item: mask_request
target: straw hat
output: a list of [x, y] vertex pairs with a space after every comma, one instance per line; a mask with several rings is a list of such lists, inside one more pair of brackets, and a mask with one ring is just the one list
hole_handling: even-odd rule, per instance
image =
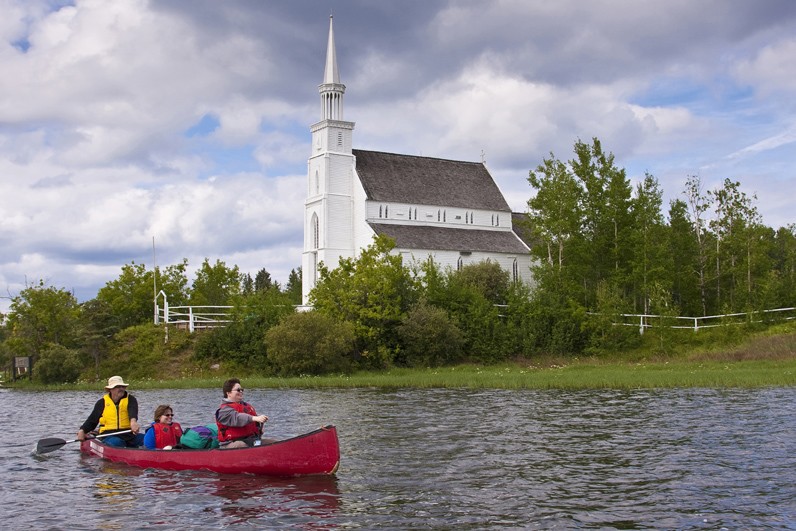
[[123, 386], [128, 387], [126, 386], [130, 385], [124, 382], [122, 377], [118, 376], [113, 376], [108, 380], [108, 384], [104, 388], [109, 390], [115, 387], [119, 386]]

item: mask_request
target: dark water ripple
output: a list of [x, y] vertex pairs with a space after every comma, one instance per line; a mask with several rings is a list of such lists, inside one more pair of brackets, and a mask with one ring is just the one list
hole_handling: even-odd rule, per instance
[[[136, 469], [81, 456], [74, 444], [42, 457], [31, 454], [37, 440], [51, 435], [71, 439], [99, 393], [26, 393], [0, 390], [0, 509], [5, 527], [48, 529], [161, 529], [209, 527], [319, 529], [796, 529], [796, 389], [752, 390], [525, 391], [419, 390], [247, 391], [248, 399], [270, 416], [269, 434], [285, 438], [331, 422], [338, 426], [343, 457], [338, 477], [280, 479], [193, 472], [178, 473]], [[220, 390], [138, 391], [132, 388], [147, 413], [159, 403], [171, 403], [184, 427], [209, 421], [220, 397]]]

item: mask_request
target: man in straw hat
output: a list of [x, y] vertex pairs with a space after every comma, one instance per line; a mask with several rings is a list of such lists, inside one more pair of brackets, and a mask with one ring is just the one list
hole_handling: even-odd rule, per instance
[[144, 435], [139, 433], [140, 427], [138, 423], [138, 404], [136, 399], [127, 392], [128, 384], [119, 376], [112, 376], [105, 387], [106, 394], [97, 401], [91, 413], [77, 433], [77, 440], [86, 440], [88, 433], [99, 427], [99, 434], [105, 434], [119, 432], [125, 432], [103, 438], [103, 442], [108, 445], [120, 447], [137, 447], [143, 445]]

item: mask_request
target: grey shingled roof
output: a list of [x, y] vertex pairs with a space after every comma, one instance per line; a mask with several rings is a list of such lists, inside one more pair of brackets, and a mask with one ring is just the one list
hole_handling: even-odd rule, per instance
[[438, 226], [408, 225], [377, 223], [369, 223], [370, 227], [379, 235], [384, 234], [394, 239], [398, 248], [413, 249], [494, 252], [518, 254], [525, 254], [529, 251], [513, 231], [505, 231], [451, 228]]
[[466, 162], [354, 149], [353, 153], [356, 158], [356, 170], [369, 200], [391, 202], [501, 211], [510, 211], [508, 204], [483, 163]]

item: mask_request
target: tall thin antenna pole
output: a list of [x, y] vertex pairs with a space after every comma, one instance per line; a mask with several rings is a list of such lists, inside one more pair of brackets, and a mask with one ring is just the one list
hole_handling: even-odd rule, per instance
[[153, 295], [154, 317], [154, 323], [158, 325], [158, 318], [157, 291], [157, 274], [156, 257], [155, 242], [155, 238], [153, 235], [152, 239], [153, 257]]

